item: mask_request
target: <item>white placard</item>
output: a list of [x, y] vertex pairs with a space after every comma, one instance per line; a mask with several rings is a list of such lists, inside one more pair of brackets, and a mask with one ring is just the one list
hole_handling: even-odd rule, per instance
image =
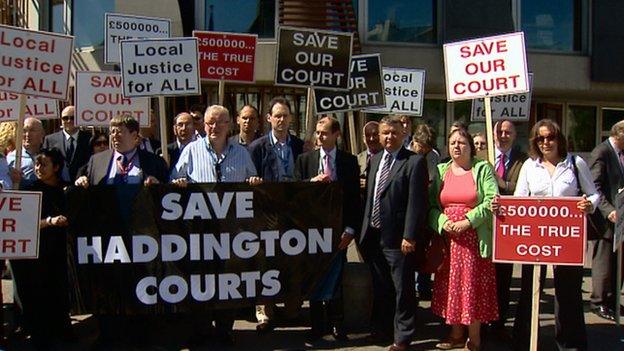
[[0, 259], [34, 259], [38, 257], [39, 239], [39, 223], [41, 216], [41, 200], [42, 196], [41, 192], [13, 191], [3, 190], [0, 194]]
[[[24, 118], [34, 117], [40, 120], [52, 119], [56, 119], [60, 118], [58, 106], [58, 100], [54, 99], [31, 96], [27, 96], [27, 103]], [[0, 122], [11, 121], [17, 121], [19, 113], [19, 108], [20, 104], [19, 99], [20, 94], [0, 92]]]
[[76, 108], [75, 117], [76, 125], [95, 126], [101, 126], [108, 127], [111, 119], [123, 113], [127, 113], [139, 121], [141, 127], [149, 127], [150, 123], [149, 113], [150, 107], [150, 99], [146, 97], [140, 98], [127, 98], [123, 96], [122, 89], [122, 80], [120, 72], [76, 72], [76, 85], [75, 94]]
[[123, 84], [123, 93], [125, 97], [173, 96], [180, 95], [200, 95], [201, 89], [198, 66], [198, 47], [196, 38], [178, 38], [174, 39], [125, 40], [121, 41], [121, 68]]
[[2, 58], [2, 65], [0, 65], [0, 91], [66, 100], [68, 92], [69, 77], [74, 41], [73, 37], [53, 33], [33, 31], [4, 25], [0, 25], [0, 51]]
[[104, 56], [106, 64], [115, 64], [120, 62], [120, 53], [119, 44], [121, 40], [130, 39], [165, 38], [170, 38], [171, 19], [147, 17], [112, 13], [106, 13], [104, 23], [105, 27]]
[[[491, 98], [492, 119], [495, 121], [504, 119], [506, 120], [520, 122], [529, 120], [530, 115], [531, 95], [531, 90], [528, 93], [497, 96]], [[485, 121], [485, 111], [483, 98], [481, 98], [472, 100], [471, 117], [471, 121]], [[529, 73], [529, 86], [532, 91], [533, 73]]]
[[424, 100], [425, 70], [417, 69], [383, 67], [383, 80], [386, 103], [385, 108], [373, 109], [366, 110], [367, 112], [376, 113], [384, 113], [386, 114], [395, 113], [416, 116], [421, 116]]
[[524, 93], [529, 91], [529, 86], [524, 37], [523, 31], [514, 33], [447, 44], [443, 45], [447, 95], [447, 101], [453, 101], [475, 99], [481, 97]]

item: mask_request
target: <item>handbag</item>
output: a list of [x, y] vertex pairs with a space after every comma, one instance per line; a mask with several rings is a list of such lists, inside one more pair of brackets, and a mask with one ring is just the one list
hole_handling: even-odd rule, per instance
[[437, 272], [442, 266], [444, 262], [445, 258], [449, 253], [449, 245], [444, 235], [434, 234], [429, 246], [425, 249], [425, 262], [421, 268], [420, 272], [433, 274]]

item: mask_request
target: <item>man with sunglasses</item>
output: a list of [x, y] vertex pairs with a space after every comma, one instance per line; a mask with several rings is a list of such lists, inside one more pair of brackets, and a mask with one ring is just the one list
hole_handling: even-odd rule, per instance
[[79, 169], [88, 163], [92, 153], [90, 145], [91, 133], [80, 130], [75, 124], [75, 108], [72, 104], [62, 109], [61, 116], [61, 130], [45, 137], [43, 147], [48, 149], [52, 148], [56, 148], [60, 150], [65, 160], [65, 164], [62, 173], [62, 177], [65, 182], [74, 183]]
[[206, 133], [204, 127], [204, 114], [206, 110], [205, 105], [195, 104], [190, 107], [189, 112], [193, 119], [193, 121], [196, 137], [200, 137], [202, 138], [206, 136]]

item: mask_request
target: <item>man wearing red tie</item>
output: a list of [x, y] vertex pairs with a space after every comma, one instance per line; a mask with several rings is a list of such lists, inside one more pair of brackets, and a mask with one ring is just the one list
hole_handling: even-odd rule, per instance
[[[343, 231], [341, 235], [341, 241], [338, 248], [341, 252], [334, 260], [328, 274], [322, 283], [310, 297], [311, 331], [307, 342], [312, 343], [327, 333], [331, 333], [336, 340], [346, 340], [346, 334], [342, 327], [343, 311], [341, 278], [343, 265], [346, 261], [346, 249], [349, 244], [359, 229], [360, 221], [360, 202], [358, 186], [358, 178], [359, 170], [356, 157], [337, 148], [336, 143], [340, 135], [340, 125], [338, 120], [332, 117], [323, 117], [316, 123], [316, 138], [321, 148], [300, 155], [297, 159], [294, 172], [297, 180], [320, 182], [339, 182], [343, 189]], [[327, 315], [328, 322], [323, 320], [323, 315]]]

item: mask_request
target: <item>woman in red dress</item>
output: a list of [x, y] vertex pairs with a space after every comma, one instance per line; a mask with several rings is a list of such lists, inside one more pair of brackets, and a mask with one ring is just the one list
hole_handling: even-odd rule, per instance
[[[435, 274], [432, 302], [432, 309], [435, 314], [445, 318], [446, 323], [453, 327], [447, 339], [436, 345], [439, 349], [451, 349], [464, 347], [468, 350], [478, 350], [480, 346], [480, 323], [498, 320], [498, 311], [494, 265], [490, 258], [492, 233], [490, 204], [497, 193], [497, 185], [492, 167], [487, 161], [474, 160], [475, 150], [472, 138], [465, 130], [455, 130], [449, 135], [448, 142], [451, 161], [438, 165], [439, 175], [430, 188], [430, 225], [439, 233], [445, 236], [449, 249], [441, 268]], [[468, 339], [466, 339], [466, 325], [468, 330]]]

